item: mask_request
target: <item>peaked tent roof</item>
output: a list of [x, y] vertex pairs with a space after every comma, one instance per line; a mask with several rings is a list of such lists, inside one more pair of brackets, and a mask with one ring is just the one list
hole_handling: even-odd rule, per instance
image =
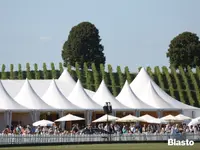
[[124, 105], [133, 109], [155, 109], [155, 108], [145, 103], [138, 98], [131, 89], [129, 85], [127, 79], [121, 91], [117, 97], [116, 98], [118, 101]]
[[20, 91], [16, 96], [14, 99], [20, 104], [25, 107], [29, 108], [29, 109], [46, 110], [53, 110], [54, 108], [45, 103], [35, 92], [31, 86], [27, 78], [26, 80]]
[[67, 70], [68, 69], [64, 69], [61, 75], [58, 79], [58, 80], [62, 81], [66, 81], [71, 84], [74, 84], [75, 86], [76, 83], [73, 78], [72, 78], [70, 74]]
[[[172, 105], [172, 106], [176, 106], [177, 108], [188, 109], [199, 109], [196, 107], [192, 107], [194, 106], [187, 105], [173, 98], [160, 88], [150, 77], [144, 68], [141, 68], [140, 72], [138, 74], [135, 79], [134, 79], [130, 85], [131, 88], [134, 92], [137, 91], [143, 90], [144, 92], [144, 88], [148, 83], [150, 80], [155, 90], [160, 97], [168, 103]], [[135, 94], [138, 96], [136, 93]]]
[[173, 106], [168, 103], [161, 98], [157, 93], [154, 88], [150, 80], [149, 83], [147, 95], [146, 95], [144, 91], [143, 95], [144, 94], [147, 96], [146, 99], [143, 99], [144, 102], [148, 103], [148, 104], [157, 108], [171, 109], [177, 106]]
[[120, 118], [118, 118], [118, 117], [106, 114], [105, 115], [91, 122], [105, 122], [110, 121], [108, 122], [112, 121], [115, 121]]
[[81, 108], [83, 108], [89, 110], [102, 110], [103, 108], [99, 105], [94, 102], [87, 94], [83, 88], [79, 80], [78, 80], [74, 88], [68, 97], [69, 101], [75, 105]]
[[[68, 97], [73, 88], [75, 87], [76, 83], [75, 81], [67, 70], [66, 67], [63, 71], [63, 72], [59, 78], [58, 79], [58, 83], [57, 81], [58, 85], [59, 89], [60, 89], [62, 90], [64, 95], [66, 96], [64, 97]], [[84, 89], [89, 96], [92, 97], [94, 94], [94, 92], [87, 89]], [[65, 85], [67, 84], [67, 90], [64, 85], [63, 87], [61, 84], [58, 84], [62, 82], [63, 82], [67, 83]], [[68, 91], [70, 92], [65, 92]]]
[[28, 108], [26, 108], [23, 106], [19, 104], [8, 94], [3, 85], [0, 79], [0, 110], [15, 110], [19, 111], [22, 110], [20, 111], [28, 110]]
[[126, 110], [131, 109], [127, 107], [122, 104], [117, 100], [115, 98], [110, 92], [107, 87], [103, 79], [98, 89], [92, 98], [96, 103], [102, 106], [104, 106], [106, 102], [110, 102], [112, 106], [113, 110], [114, 109]]
[[69, 101], [61, 92], [58, 88], [54, 79], [53, 78], [52, 82], [51, 82], [49, 87], [45, 93], [42, 97], [43, 101], [49, 105], [55, 108], [60, 109], [75, 110], [79, 110], [82, 108], [80, 108], [77, 106], [76, 106]]
[[54, 121], [57, 122], [68, 121], [72, 121], [85, 120], [85, 119], [71, 114], [67, 114], [67, 115], [60, 118]]

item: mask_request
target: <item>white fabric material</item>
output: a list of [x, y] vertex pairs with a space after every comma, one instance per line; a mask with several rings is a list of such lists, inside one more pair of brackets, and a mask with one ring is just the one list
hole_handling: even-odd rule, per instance
[[73, 90], [70, 94], [68, 98], [69, 101], [75, 105], [81, 108], [83, 108], [89, 110], [102, 110], [103, 108], [92, 100], [87, 94], [84, 90], [79, 80], [78, 80]]
[[20, 91], [14, 99], [20, 104], [25, 107], [29, 108], [29, 109], [46, 110], [54, 110], [54, 108], [45, 103], [35, 92], [31, 86], [28, 80], [26, 78], [26, 80]]
[[138, 98], [131, 89], [129, 85], [127, 79], [121, 91], [117, 97], [116, 98], [119, 102], [128, 107], [134, 109], [156, 109], [151, 106], [145, 103]]
[[98, 89], [92, 98], [95, 102], [103, 107], [106, 103], [106, 102], [110, 102], [111, 104], [113, 109], [114, 109], [126, 110], [131, 109], [127, 107], [122, 104], [117, 100], [115, 98], [110, 92], [106, 86], [106, 84], [105, 83], [103, 79]]
[[[67, 70], [68, 69], [64, 69], [63, 73], [61, 75], [58, 80], [64, 82], [68, 85], [68, 87], [67, 91], [70, 91], [68, 92], [67, 92], [65, 96], [68, 97], [73, 88], [75, 87], [76, 83]], [[94, 92], [89, 90], [85, 89], [85, 91], [91, 98], [94, 94]]]
[[[66, 97], [68, 97], [72, 90], [76, 84], [76, 83], [70, 75], [66, 69], [65, 69], [58, 80], [55, 80], [56, 83], [59, 89], [63, 94]], [[14, 98], [19, 92], [21, 88], [24, 84], [26, 80], [2, 80], [2, 82], [7, 92]], [[30, 84], [34, 90], [37, 94], [38, 96], [42, 97], [48, 88], [52, 80], [48, 80], [44, 79], [46, 80], [29, 80]], [[86, 89], [84, 89], [89, 96], [92, 97], [94, 94], [94, 92]]]
[[145, 94], [145, 92], [149, 89], [145, 88], [149, 83], [150, 80], [153, 86], [157, 94], [165, 101], [173, 106], [177, 108], [188, 109], [198, 109], [198, 108], [184, 104], [177, 100], [173, 98], [161, 89], [150, 77], [144, 68], [141, 68], [140, 72], [138, 74], [135, 79], [134, 79], [130, 85], [131, 88], [139, 98], [143, 98]]
[[194, 126], [200, 124], [200, 117], [198, 117], [196, 118], [191, 120], [188, 125], [189, 126], [193, 125]]
[[130, 114], [126, 116], [115, 121], [118, 122], [138, 122], [143, 121], [143, 120], [137, 117]]
[[52, 126], [50, 125], [54, 124], [54, 122], [47, 120], [39, 120], [41, 121], [37, 121], [32, 124], [34, 126]]
[[94, 122], [105, 122], [110, 121], [108, 122], [115, 121], [120, 118], [110, 115], [107, 115], [107, 114], [93, 121]]
[[19, 104], [8, 94], [3, 85], [1, 81], [0, 82], [0, 111], [1, 109], [4, 110], [14, 110], [21, 111], [19, 110], [24, 111], [29, 109], [27, 108], [26, 108]]
[[153, 107], [161, 109], [171, 109], [177, 106], [173, 106], [168, 103], [158, 95], [158, 94], [154, 88], [150, 79], [150, 78], [144, 69], [141, 69], [141, 70], [136, 77], [132, 82], [130, 85], [131, 88], [138, 98], [142, 100], [144, 103], [148, 104]]
[[76, 110], [80, 110], [82, 109], [73, 104], [66, 98], [65, 97], [58, 88], [54, 79], [53, 78], [52, 82], [51, 82], [49, 87], [45, 93], [42, 98], [44, 101], [44, 102], [53, 107], [59, 109]]
[[151, 123], [155, 123], [160, 124], [160, 123], [164, 123], [166, 122], [154, 117], [147, 114], [145, 115], [144, 115], [140, 117], [139, 118], [143, 120], [143, 122]]
[[176, 118], [177, 117], [170, 115], [166, 115], [168, 116], [165, 116], [159, 119], [169, 122], [174, 122], [178, 121], [179, 123], [180, 120]]
[[69, 114], [56, 120], [54, 121], [57, 122], [68, 121], [72, 121], [85, 120], [85, 119], [71, 114]]
[[65, 68], [62, 73], [60, 77], [59, 76], [58, 80], [67, 82], [73, 85], [77, 84], [76, 83], [69, 73], [66, 68]]
[[185, 121], [186, 120], [191, 120], [191, 118], [182, 114], [180, 114], [174, 117], [177, 118], [179, 120]]

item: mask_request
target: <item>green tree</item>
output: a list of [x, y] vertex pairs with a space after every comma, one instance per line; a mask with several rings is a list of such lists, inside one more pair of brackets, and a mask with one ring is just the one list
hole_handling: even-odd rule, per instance
[[54, 63], [52, 61], [51, 66], [51, 70], [52, 78], [55, 79], [57, 78], [57, 74]]
[[10, 79], [13, 80], [14, 78], [14, 65], [12, 64], [10, 64]]
[[5, 70], [6, 70], [6, 67], [4, 63], [2, 66], [2, 73], [1, 71], [2, 74], [1, 79], [7, 79], [7, 74]]
[[18, 64], [18, 79], [23, 79], [23, 75], [22, 68], [21, 64]]
[[117, 71], [118, 77], [120, 88], [123, 88], [124, 82], [124, 77], [122, 73], [121, 68], [120, 66], [117, 66]]
[[38, 66], [35, 62], [34, 67], [35, 79], [40, 79], [40, 72], [38, 70]]
[[105, 60], [106, 60], [103, 52], [104, 48], [102, 44], [100, 43], [101, 41], [98, 30], [95, 26], [95, 25], [89, 22], [83, 22], [73, 27], [70, 32], [68, 38], [68, 40], [64, 43], [62, 53], [62, 57], [64, 62], [64, 66], [67, 66], [68, 63], [73, 66], [75, 67], [75, 63], [77, 62], [82, 69], [84, 65], [84, 63], [85, 61], [90, 69], [93, 62], [97, 68], [99, 68], [101, 63], [105, 64]]
[[86, 84], [86, 88], [91, 90], [92, 89], [91, 82], [91, 76], [88, 70], [87, 64], [85, 62], [84, 65], [84, 75]]
[[128, 66], [125, 67], [125, 72], [126, 80], [127, 80], [129, 84], [133, 81], [132, 80]]
[[108, 66], [108, 70], [110, 77], [112, 90], [112, 94], [115, 96], [117, 96], [117, 92], [115, 78], [113, 72], [112, 66], [109, 64]]
[[100, 83], [99, 74], [94, 63], [92, 63], [92, 69], [94, 82], [95, 92], [98, 88]]
[[189, 32], [183, 32], [174, 38], [171, 42], [167, 53], [167, 57], [169, 58], [170, 66], [174, 66], [176, 69], [180, 66], [181, 66], [185, 69], [187, 69], [187, 66], [189, 66], [193, 68], [200, 65], [200, 43], [199, 38], [196, 34]]
[[76, 73], [76, 77], [82, 82], [83, 81], [82, 78], [79, 64], [77, 62], [75, 63], [75, 67], [76, 71], [75, 69]]
[[63, 70], [63, 65], [60, 61], [59, 65], [60, 75], [62, 74]]
[[49, 77], [47, 68], [46, 63], [43, 63], [43, 77], [44, 79], [48, 79], [48, 77]]
[[30, 64], [28, 63], [26, 63], [26, 78], [28, 79], [32, 79], [31, 74]]

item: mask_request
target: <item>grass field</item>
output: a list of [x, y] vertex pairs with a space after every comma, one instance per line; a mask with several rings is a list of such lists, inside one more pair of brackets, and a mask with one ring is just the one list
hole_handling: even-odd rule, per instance
[[148, 144], [145, 143], [141, 144], [104, 144], [78, 145], [74, 145], [56, 146], [48, 146], [30, 147], [16, 147], [4, 148], [0, 148], [0, 150], [199, 150], [200, 148], [200, 143], [197, 143], [193, 146], [167, 146], [167, 143]]

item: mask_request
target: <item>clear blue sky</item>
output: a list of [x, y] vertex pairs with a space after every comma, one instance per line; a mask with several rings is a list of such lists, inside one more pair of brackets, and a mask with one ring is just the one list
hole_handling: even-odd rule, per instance
[[171, 39], [175, 36], [184, 31], [189, 31], [197, 33], [200, 37], [200, 0], [115, 0], [32, 0], [0, 0], [0, 64], [6, 64], [8, 68], [10, 64], [16, 64], [21, 63], [25, 69], [25, 63], [28, 62], [32, 64], [37, 63], [41, 67], [43, 62], [49, 64], [53, 62], [57, 64], [62, 61], [61, 55], [61, 51], [64, 41], [66, 41], [70, 30], [73, 26], [83, 21], [89, 21], [94, 24], [99, 30], [106, 57], [106, 63], [111, 64], [114, 68], [118, 65], [123, 66], [129, 66], [131, 71], [136, 71], [139, 66], [158, 66], [169, 65], [166, 53]]

